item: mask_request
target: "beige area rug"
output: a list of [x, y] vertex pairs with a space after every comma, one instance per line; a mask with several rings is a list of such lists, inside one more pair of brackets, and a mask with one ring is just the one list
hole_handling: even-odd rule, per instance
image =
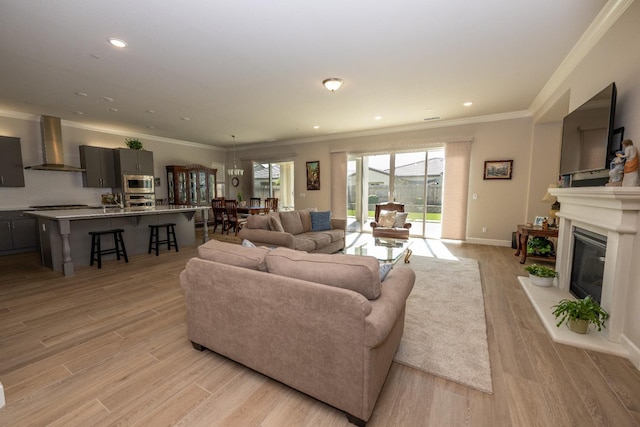
[[407, 302], [404, 334], [394, 361], [461, 384], [472, 387], [487, 393], [493, 393], [482, 288], [478, 262], [474, 259], [444, 260], [413, 255], [409, 265], [416, 273], [416, 282]]

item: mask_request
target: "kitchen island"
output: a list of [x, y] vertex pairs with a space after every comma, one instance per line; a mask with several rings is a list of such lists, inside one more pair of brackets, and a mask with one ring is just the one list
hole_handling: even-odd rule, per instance
[[[203, 242], [208, 240], [207, 220], [208, 216], [208, 206], [190, 206], [170, 205], [151, 208], [96, 208], [65, 210], [25, 211], [24, 214], [36, 217], [38, 221], [39, 245], [41, 254], [42, 264], [54, 270], [63, 272], [66, 277], [74, 274], [74, 266], [90, 265], [91, 238], [88, 231], [97, 231], [115, 228], [120, 228], [124, 230], [123, 236], [127, 253], [131, 255], [147, 253], [149, 238], [149, 225], [171, 222], [176, 224], [175, 229], [179, 247], [195, 244], [195, 213], [201, 209], [204, 219]], [[105, 245], [111, 245], [108, 240]]]

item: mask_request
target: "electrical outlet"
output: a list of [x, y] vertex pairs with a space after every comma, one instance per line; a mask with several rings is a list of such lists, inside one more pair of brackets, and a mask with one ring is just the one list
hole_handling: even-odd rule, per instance
[[302, 198], [306, 196], [306, 193], [302, 192], [301, 193], [300, 191], [299, 196]]
[[487, 231], [487, 227], [482, 227], [482, 233], [486, 233]]

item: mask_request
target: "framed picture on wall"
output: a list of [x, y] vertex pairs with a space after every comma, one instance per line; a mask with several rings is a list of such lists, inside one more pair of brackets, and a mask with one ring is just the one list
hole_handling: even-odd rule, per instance
[[307, 190], [320, 190], [320, 176], [319, 161], [311, 161], [306, 163], [307, 188]]
[[483, 179], [487, 180], [490, 179], [511, 179], [512, 177], [513, 160], [493, 160], [489, 161], [484, 161], [484, 172]]

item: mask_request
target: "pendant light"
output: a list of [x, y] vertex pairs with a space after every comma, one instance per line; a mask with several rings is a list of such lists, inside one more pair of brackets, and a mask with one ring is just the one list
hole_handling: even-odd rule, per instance
[[236, 154], [235, 139], [235, 135], [231, 135], [233, 139], [233, 144], [234, 154], [233, 159], [234, 163], [234, 167], [227, 170], [228, 175], [231, 176], [243, 176], [244, 170], [240, 168], [237, 167], [236, 162]]

